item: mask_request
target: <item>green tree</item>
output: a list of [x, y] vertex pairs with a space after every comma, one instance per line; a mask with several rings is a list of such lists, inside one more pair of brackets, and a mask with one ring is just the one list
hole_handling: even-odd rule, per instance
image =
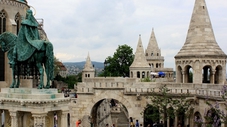
[[[167, 88], [166, 85], [159, 87], [159, 92], [157, 92], [153, 91], [149, 97], [151, 99], [151, 103], [149, 104], [148, 104], [144, 111], [148, 108], [150, 108], [147, 106], [152, 106], [155, 109], [159, 109], [158, 112], [154, 112], [152, 116], [148, 114], [144, 114], [145, 118], [153, 120], [162, 119], [164, 120], [164, 126], [168, 125], [167, 124], [167, 118], [168, 118], [174, 119], [176, 113], [179, 115], [183, 113], [185, 117], [186, 113], [187, 111], [188, 113], [191, 104], [192, 103], [185, 98], [189, 96], [189, 94], [182, 94], [178, 97], [170, 93], [170, 89]], [[174, 108], [174, 112], [173, 114], [173, 110]]]
[[104, 72], [101, 74], [99, 75], [114, 76], [118, 76], [129, 77], [129, 68], [132, 63], [134, 58], [133, 49], [129, 46], [125, 44], [126, 45], [119, 45], [116, 51], [112, 57], [110, 56], [109, 55], [106, 59], [107, 65], [104, 69]]
[[54, 59], [54, 77], [56, 77], [59, 73], [60, 69], [59, 64], [58, 66], [59, 61], [55, 56]]

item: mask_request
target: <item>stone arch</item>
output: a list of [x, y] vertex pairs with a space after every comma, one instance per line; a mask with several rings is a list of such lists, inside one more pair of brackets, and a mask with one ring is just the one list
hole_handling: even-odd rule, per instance
[[214, 108], [209, 108], [211, 109], [207, 110], [207, 112], [205, 112], [204, 116], [206, 119], [205, 120], [206, 124], [213, 124], [214, 119], [215, 120], [219, 120], [218, 119], [220, 120], [219, 123], [215, 123], [218, 124], [219, 127], [221, 126], [221, 121], [220, 117], [218, 113]]
[[204, 120], [203, 121], [202, 116], [199, 111], [196, 111], [194, 114], [194, 121], [195, 125], [193, 126], [197, 125], [197, 127], [202, 127], [202, 124]]
[[160, 121], [159, 117], [161, 116], [154, 117], [157, 118], [156, 120], [148, 118], [147, 115], [148, 114], [154, 114], [155, 111], [157, 115], [159, 115], [158, 111], [159, 112], [157, 108], [156, 110], [156, 108], [151, 105], [153, 104], [147, 104], [147, 105], [144, 110], [143, 114], [144, 122], [144, 127], [146, 127], [149, 123], [152, 127], [155, 122], [159, 122]]
[[[101, 94], [98, 96], [92, 99], [92, 101], [87, 107], [85, 111], [88, 114], [84, 114], [87, 115], [91, 116], [92, 114], [96, 114], [93, 112], [97, 111], [96, 108], [97, 110], [97, 108], [102, 102], [103, 101], [107, 99], [112, 99], [116, 100], [122, 104], [126, 109], [128, 113], [129, 116], [133, 114], [133, 109], [132, 109], [133, 107], [131, 103], [125, 98], [121, 96], [120, 97], [120, 92], [119, 94], [115, 92], [111, 93], [107, 91], [104, 92], [106, 93]], [[102, 95], [109, 95], [104, 97], [105, 96]], [[91, 117], [94, 118], [94, 116]], [[94, 109], [95, 107], [96, 109]], [[93, 122], [95, 122], [94, 120]]]
[[184, 68], [184, 83], [193, 83], [193, 69], [191, 65], [186, 65]]
[[[124, 97], [119, 95], [121, 95], [120, 93], [118, 94], [115, 92], [111, 92], [111, 93], [107, 91], [104, 91], [106, 92], [98, 96], [94, 96], [96, 97], [92, 99], [92, 101], [88, 106], [86, 110], [87, 113], [90, 113], [94, 105], [100, 101], [106, 98], [111, 98], [117, 100], [123, 104], [127, 109], [128, 110], [132, 108], [133, 107], [132, 104]], [[106, 95], [105, 97], [102, 95]]]
[[177, 77], [176, 82], [181, 83], [183, 83], [183, 73], [182, 75], [183, 71], [183, 70], [181, 66], [179, 65], [177, 66], [176, 75], [176, 79]]
[[142, 78], [145, 78], [146, 76], [146, 75], [145, 71], [142, 71]]
[[16, 30], [16, 34], [20, 33], [19, 32], [19, 31], [21, 24], [21, 16], [19, 12], [15, 15], [15, 19], [14, 19], [17, 25]]
[[[7, 26], [6, 28], [8, 20], [7, 16], [8, 18], [6, 11], [4, 9], [0, 11], [0, 34], [1, 34], [6, 31], [7, 31]], [[1, 49], [0, 51], [0, 81], [5, 81], [5, 58], [6, 60], [5, 56], [5, 54]]]
[[[223, 67], [221, 65], [217, 65], [219, 66], [216, 66], [215, 70], [214, 74], [215, 72], [214, 78], [214, 82], [215, 84], [219, 84], [222, 83], [223, 78], [222, 80], [223, 76]], [[212, 71], [212, 73], [213, 73], [213, 72]]]
[[202, 82], [205, 83], [212, 83], [212, 78], [211, 77], [212, 71], [212, 67], [209, 65], [205, 65], [203, 68], [202, 72], [203, 76]]
[[[174, 120], [176, 119], [169, 117], [169, 120], [168, 120], [170, 127], [172, 127], [174, 124]], [[170, 107], [168, 108], [169, 112], [170, 112], [174, 114], [174, 108], [172, 107]]]
[[141, 72], [137, 71], [137, 76], [135, 77], [140, 78], [140, 73]]

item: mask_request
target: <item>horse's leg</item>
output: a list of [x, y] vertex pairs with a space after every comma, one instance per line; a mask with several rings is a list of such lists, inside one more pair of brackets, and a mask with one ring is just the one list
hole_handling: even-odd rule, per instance
[[45, 65], [45, 69], [47, 80], [46, 87], [44, 88], [49, 89], [50, 87], [50, 75], [49, 77], [50, 73], [49, 75], [49, 70], [47, 66], [49, 65]]
[[17, 67], [17, 82], [15, 88], [19, 88], [20, 82], [20, 69], [19, 65], [15, 66]]
[[16, 72], [15, 68], [15, 64], [10, 65], [12, 66], [12, 78], [13, 76], [12, 81], [12, 85], [11, 83], [10, 88], [14, 88], [15, 82], [15, 70]]
[[44, 71], [42, 64], [38, 62], [37, 64], [36, 62], [36, 65], [40, 73], [40, 83], [38, 87], [38, 89], [42, 89], [43, 87], [43, 83], [44, 85], [43, 81]]

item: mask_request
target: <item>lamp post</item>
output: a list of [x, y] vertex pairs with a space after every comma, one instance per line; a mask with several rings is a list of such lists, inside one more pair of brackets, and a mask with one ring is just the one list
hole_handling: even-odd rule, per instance
[[104, 75], [106, 79], [106, 70], [107, 62], [105, 58], [104, 65]]

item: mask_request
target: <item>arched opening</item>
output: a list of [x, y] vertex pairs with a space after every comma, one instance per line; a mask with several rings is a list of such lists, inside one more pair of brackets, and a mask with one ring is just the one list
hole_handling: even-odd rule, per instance
[[118, 100], [111, 98], [107, 98], [109, 99], [103, 99], [97, 102], [93, 107], [90, 115], [91, 117], [89, 121], [92, 127], [103, 127], [107, 125], [105, 124], [109, 124], [109, 126], [112, 126], [113, 124], [116, 126], [121, 126], [119, 125], [128, 126], [129, 122], [128, 119], [129, 117], [127, 108], [120, 102]]
[[67, 123], [68, 127], [70, 127], [70, 113], [68, 113], [67, 118]]
[[142, 78], [145, 78], [145, 72], [143, 70], [142, 74]]
[[15, 21], [17, 25], [16, 31], [18, 35], [20, 27], [21, 23], [21, 17], [19, 13], [18, 12], [15, 16]]
[[140, 78], [140, 73], [141, 72], [137, 71], [137, 78]]
[[156, 63], [156, 68], [158, 68], [158, 63]]
[[176, 82], [181, 83], [183, 83], [183, 79], [182, 70], [181, 66], [178, 66], [177, 68], [176, 77], [177, 75], [176, 79], [177, 78]]
[[206, 125], [204, 126], [211, 126], [215, 124], [219, 126], [217, 127], [221, 127], [221, 120], [219, 115], [215, 109], [213, 108], [211, 108], [211, 109], [206, 112], [205, 112], [204, 116]]
[[[175, 116], [174, 118], [173, 115], [169, 117], [169, 123], [170, 127], [173, 127], [174, 125]], [[171, 107], [169, 107], [168, 110], [169, 114], [174, 114], [174, 109]]]
[[[1, 49], [0, 52], [0, 81], [5, 81], [5, 54]], [[7, 26], [6, 20], [7, 16], [5, 11], [3, 10], [1, 10], [0, 13], [0, 34], [1, 34], [6, 31], [6, 24]]]
[[159, 122], [160, 120], [160, 114], [158, 109], [149, 104], [148, 104], [145, 109], [144, 112], [143, 116], [144, 114], [144, 127], [147, 127], [149, 123], [151, 127], [152, 126], [154, 125], [154, 124]]
[[185, 76], [184, 80], [185, 78], [184, 83], [193, 83], [193, 70], [191, 66], [189, 65], [188, 64], [185, 68], [185, 73], [184, 78]]
[[[223, 72], [222, 65], [221, 67], [220, 65], [216, 67], [215, 70], [214, 83], [216, 84], [220, 84], [222, 80], [223, 75], [222, 77], [222, 70]], [[224, 76], [224, 78], [225, 78], [225, 77]]]
[[211, 73], [212, 69], [211, 66], [207, 65], [205, 66], [204, 66], [202, 71], [203, 77], [203, 81], [202, 79], [203, 83], [212, 83], [212, 81], [210, 80], [212, 80], [211, 76], [212, 78], [212, 73], [211, 75], [212, 71]]
[[203, 120], [200, 113], [199, 112], [195, 112], [194, 117], [194, 122], [197, 127], [202, 127], [203, 121]]
[[180, 125], [182, 127], [186, 126], [185, 125], [185, 120], [186, 116], [185, 115], [185, 111], [183, 107], [180, 107], [177, 111], [177, 118], [178, 122], [177, 120], [177, 126]]

